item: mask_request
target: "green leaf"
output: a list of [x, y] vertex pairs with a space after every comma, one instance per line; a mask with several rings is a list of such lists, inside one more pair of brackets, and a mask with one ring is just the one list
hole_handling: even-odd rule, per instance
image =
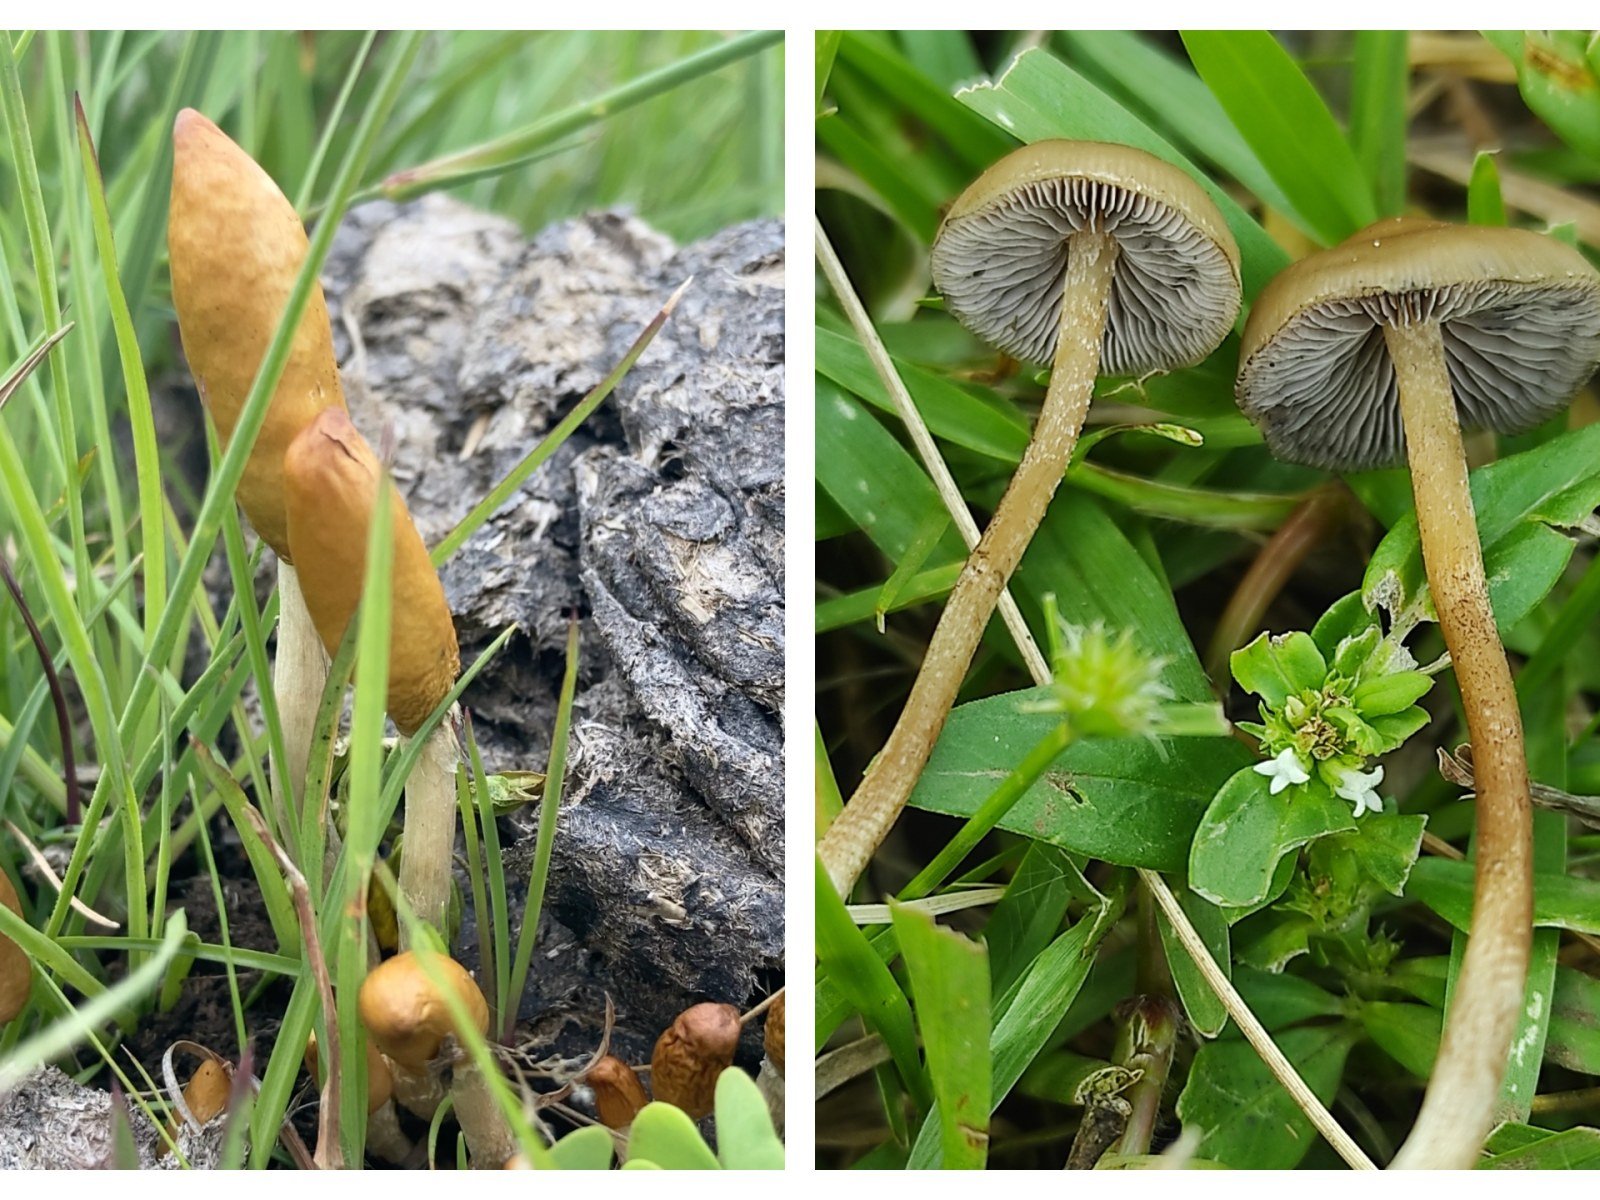
[[1499, 38], [1492, 38], [1516, 65], [1519, 88], [1529, 108], [1572, 148], [1600, 163], [1600, 77], [1585, 50], [1589, 35], [1576, 31], [1525, 31], [1515, 51]]
[[1356, 826], [1349, 810], [1315, 777], [1307, 784], [1289, 787], [1272, 796], [1267, 777], [1246, 766], [1232, 775], [1214, 797], [1196, 829], [1189, 860], [1189, 886], [1209, 901], [1227, 907], [1243, 907], [1259, 902], [1268, 894], [1279, 862], [1289, 851], [1325, 835], [1353, 830]]
[[1269, 972], [1237, 965], [1234, 972], [1234, 983], [1249, 1008], [1269, 1031], [1311, 1020], [1340, 1016], [1344, 1011], [1344, 1001], [1311, 981], [1292, 974]]
[[869, 943], [864, 932], [855, 925], [818, 859], [816, 863], [815, 888], [816, 912], [816, 951], [819, 964], [871, 1028], [880, 1034], [890, 1049], [905, 1084], [923, 1108], [931, 1102], [927, 1079], [920, 1061], [909, 1002], [883, 960]]
[[1378, 676], [1358, 685], [1351, 696], [1352, 704], [1367, 718], [1396, 714], [1412, 705], [1431, 689], [1433, 680], [1427, 675], [1418, 671], [1403, 671]]
[[[1267, 907], [1249, 920], [1239, 924], [1235, 942], [1235, 955], [1240, 964], [1265, 972], [1282, 972], [1290, 961], [1309, 952], [1310, 937], [1317, 932], [1317, 923], [1310, 917], [1302, 913]], [[1294, 858], [1286, 857], [1280, 865], [1295, 866]]]
[[1288, 634], [1273, 636], [1264, 633], [1231, 655], [1230, 664], [1234, 677], [1245, 690], [1260, 696], [1271, 708], [1281, 708], [1288, 697], [1309, 690], [1319, 690], [1326, 680], [1327, 665], [1316, 643], [1309, 634], [1296, 631]]
[[605, 1171], [610, 1169], [614, 1146], [610, 1130], [600, 1125], [575, 1130], [556, 1141], [551, 1148], [551, 1156], [557, 1169], [565, 1170]]
[[1243, 286], [1247, 296], [1253, 296], [1270, 278], [1290, 262], [1287, 255], [1246, 211], [1150, 126], [1088, 80], [1044, 50], [1034, 47], [1017, 56], [999, 79], [960, 90], [955, 97], [1025, 143], [1057, 137], [1120, 143], [1141, 149], [1187, 171], [1218, 205], [1240, 249]]
[[1403, 814], [1383, 812], [1365, 815], [1356, 822], [1357, 828], [1353, 833], [1335, 835], [1336, 843], [1351, 852], [1366, 874], [1392, 895], [1403, 895], [1406, 882], [1418, 858], [1427, 817], [1421, 814]]
[[1408, 116], [1408, 74], [1407, 51], [1408, 34], [1403, 30], [1362, 30], [1354, 34], [1354, 66], [1351, 85], [1350, 142], [1371, 186], [1378, 216], [1398, 215], [1403, 211], [1406, 195], [1405, 141]]
[[[1564, 571], [1574, 545], [1567, 534], [1600, 507], [1600, 426], [1591, 425], [1562, 435], [1534, 449], [1501, 460], [1471, 473], [1470, 485], [1497, 624], [1505, 634], [1541, 601]], [[1421, 557], [1414, 510], [1399, 518], [1374, 552], [1364, 577], [1363, 594], [1368, 607], [1383, 606], [1402, 627], [1433, 618]]]
[[693, 1121], [679, 1108], [660, 1102], [652, 1102], [639, 1111], [631, 1128], [629, 1143], [629, 1166], [640, 1169], [647, 1164], [666, 1170], [721, 1170], [717, 1159], [700, 1135]]
[[1578, 1127], [1559, 1132], [1523, 1125], [1508, 1125], [1496, 1130], [1486, 1146], [1487, 1156], [1477, 1163], [1477, 1170], [1600, 1170], [1600, 1129]]
[[991, 972], [991, 992], [1003, 996], [1056, 935], [1067, 912], [1072, 893], [1067, 872], [1076, 872], [1066, 851], [1044, 842], [1031, 842], [1000, 900], [994, 907], [984, 930]]
[[785, 1163], [784, 1145], [776, 1133], [765, 1101], [757, 1084], [742, 1071], [732, 1067], [720, 1073], [715, 1092], [715, 1108], [718, 1157], [726, 1170], [783, 1170]]
[[[1203, 1037], [1216, 1037], [1228, 1023], [1228, 1014], [1220, 999], [1200, 972], [1192, 957], [1179, 941], [1164, 911], [1157, 911], [1157, 923], [1163, 949], [1177, 992], [1192, 1026]], [[1232, 961], [1229, 928], [1226, 917], [1219, 909], [1176, 881], [1172, 881], [1173, 890], [1186, 914], [1204, 942], [1212, 958], [1225, 975], [1231, 976]]]
[[1431, 1076], [1443, 1024], [1443, 1014], [1440, 1009], [1427, 1005], [1386, 1002], [1369, 1002], [1361, 1006], [1359, 1013], [1363, 1027], [1376, 1044], [1416, 1078], [1426, 1081]]
[[[1536, 872], [1534, 878], [1534, 922], [1536, 926], [1553, 927], [1600, 935], [1600, 881], [1570, 876]], [[1423, 903], [1459, 930], [1469, 933], [1472, 902], [1473, 865], [1468, 862], [1424, 857], [1416, 863], [1405, 890], [1406, 897]]]
[[1479, 151], [1475, 156], [1467, 191], [1468, 220], [1472, 225], [1505, 226], [1507, 222], [1495, 152]]
[[1600, 982], [1574, 969], [1557, 965], [1553, 1000], [1548, 1029], [1545, 1056], [1547, 1060], [1587, 1075], [1600, 1075]]
[[1183, 31], [1182, 38], [1195, 67], [1274, 178], [1327, 245], [1376, 220], [1377, 211], [1366, 185], [1367, 177], [1323, 100], [1273, 35], [1264, 31]]
[[905, 960], [939, 1118], [943, 1169], [983, 1169], [987, 1158], [990, 1073], [989, 1053], [990, 1013], [989, 972], [985, 947], [955, 932], [940, 928], [931, 915], [891, 902], [894, 928]]
[[[1069, 747], [999, 823], [1001, 828], [1111, 863], [1170, 871], [1182, 871], [1205, 801], [1241, 763], [1252, 761], [1248, 750], [1229, 738], [1151, 740], [1136, 737], [1086, 740]], [[993, 790], [1058, 722], [1052, 714], [1020, 712], [1022, 704], [1047, 698], [1043, 687], [959, 705], [953, 712], [909, 802], [918, 809], [970, 817]]]
[[[1309, 1119], [1271, 1074], [1251, 1045], [1241, 1039], [1207, 1043], [1198, 1050], [1176, 1109], [1181, 1120], [1203, 1132], [1198, 1154], [1237, 1167], [1282, 1171], [1296, 1167], [1317, 1138]], [[1337, 1026], [1284, 1031], [1274, 1039], [1316, 1096], [1326, 1104], [1331, 1102], [1340, 1080], [1351, 1042], [1349, 1034]]]

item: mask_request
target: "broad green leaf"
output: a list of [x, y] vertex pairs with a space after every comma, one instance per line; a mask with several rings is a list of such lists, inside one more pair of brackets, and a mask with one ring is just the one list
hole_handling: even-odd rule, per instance
[[1272, 708], [1281, 708], [1288, 697], [1302, 692], [1319, 690], [1327, 678], [1327, 664], [1310, 634], [1296, 631], [1278, 636], [1263, 634], [1231, 655], [1230, 664], [1235, 678], [1245, 690], [1259, 696]]
[[1245, 210], [1145, 122], [1078, 73], [1042, 49], [1034, 48], [1019, 54], [999, 79], [960, 90], [956, 98], [1022, 141], [1067, 138], [1115, 142], [1141, 149], [1186, 170], [1217, 204], [1239, 246], [1245, 295], [1252, 296], [1275, 274], [1290, 262], [1287, 255]]
[[[1070, 747], [1057, 760], [1055, 766], [1016, 803], [999, 827], [1103, 861], [1180, 872], [1187, 859], [1190, 839], [1208, 801], [1232, 771], [1251, 759], [1248, 750], [1230, 739], [1171, 739], [1120, 738], [1087, 740]], [[955, 708], [909, 802], [917, 808], [968, 817], [1056, 723], [1054, 715], [1019, 711], [1022, 704], [1046, 696], [1042, 688], [972, 702]]]
[[1383, 1002], [1371, 1002], [1360, 1006], [1359, 1015], [1364, 1029], [1377, 1045], [1415, 1077], [1425, 1081], [1431, 1076], [1443, 1024], [1443, 1012], [1435, 1007], [1418, 1004]]
[[1246, 1004], [1268, 1030], [1275, 1030], [1310, 1020], [1339, 1016], [1344, 1013], [1344, 1001], [1311, 981], [1292, 974], [1268, 972], [1236, 965], [1233, 982]]
[[1367, 875], [1392, 895], [1400, 896], [1419, 854], [1427, 817], [1421, 814], [1403, 814], [1383, 812], [1365, 815], [1358, 820], [1356, 829], [1353, 833], [1336, 835], [1337, 842], [1352, 853]]
[[785, 1163], [784, 1145], [775, 1130], [765, 1101], [757, 1084], [739, 1069], [731, 1068], [720, 1073], [715, 1090], [715, 1110], [718, 1158], [726, 1170], [783, 1170]]
[[1338, 241], [1375, 220], [1378, 214], [1367, 186], [1367, 177], [1327, 107], [1293, 59], [1268, 31], [1184, 31], [1182, 36], [1193, 64], [1273, 177], [1327, 245]]
[[[1590, 425], [1563, 435], [1535, 449], [1516, 454], [1471, 473], [1470, 485], [1496, 619], [1503, 633], [1515, 626], [1555, 585], [1571, 556], [1572, 540], [1564, 531], [1573, 529], [1600, 507], [1600, 425]], [[1414, 511], [1401, 516], [1375, 550], [1364, 577], [1363, 594], [1369, 607], [1384, 606], [1401, 625], [1432, 619]]]
[[[1304, 913], [1274, 909], [1269, 905], [1248, 920], [1239, 923], [1234, 939], [1235, 957], [1240, 964], [1264, 972], [1282, 972], [1291, 961], [1309, 952], [1310, 937], [1317, 931], [1317, 923]], [[1294, 857], [1285, 857], [1279, 865], [1295, 866]]]
[[1075, 871], [1065, 850], [1044, 842], [1031, 842], [1000, 900], [994, 907], [983, 931], [988, 951], [993, 995], [1004, 995], [1058, 933], [1073, 892], [1067, 881], [1068, 871]]
[[891, 903], [895, 931], [906, 966], [939, 1119], [943, 1169], [983, 1169], [987, 1156], [991, 1074], [989, 1060], [990, 984], [986, 950], [982, 944], [940, 927], [931, 915]]
[[603, 1171], [610, 1170], [614, 1148], [611, 1131], [603, 1126], [597, 1125], [571, 1131], [551, 1145], [551, 1157], [556, 1167], [563, 1170]]
[[1207, 808], [1196, 830], [1188, 864], [1190, 886], [1209, 901], [1227, 907], [1242, 907], [1257, 903], [1267, 895], [1280, 860], [1289, 852], [1324, 835], [1354, 830], [1355, 824], [1349, 808], [1314, 777], [1310, 783], [1289, 787], [1272, 796], [1267, 777], [1246, 766], [1229, 778]]
[[[1192, 1027], [1204, 1037], [1214, 1037], [1222, 1031], [1229, 1019], [1222, 1002], [1202, 975], [1191, 956], [1179, 941], [1164, 911], [1157, 911], [1157, 923], [1163, 949], [1176, 988]], [[1176, 881], [1172, 881], [1174, 891], [1184, 911], [1204, 942], [1213, 960], [1225, 975], [1231, 975], [1232, 961], [1228, 921], [1220, 910]]]
[[1600, 982], [1577, 970], [1558, 965], [1555, 975], [1555, 985], [1544, 1058], [1569, 1069], [1589, 1075], [1600, 1075]]
[[1503, 1126], [1492, 1135], [1486, 1147], [1486, 1156], [1477, 1165], [1478, 1170], [1600, 1170], [1600, 1129], [1577, 1127], [1560, 1132], [1529, 1126]]
[[1519, 88], [1529, 108], [1572, 148], [1600, 163], [1600, 74], [1589, 51], [1590, 34], [1578, 31], [1527, 31], [1522, 34], [1489, 36], [1516, 66]]
[[629, 1140], [629, 1165], [641, 1170], [647, 1163], [664, 1170], [718, 1170], [721, 1165], [701, 1136], [692, 1120], [679, 1108], [660, 1102], [652, 1102], [639, 1111], [631, 1128]]
[[[1180, 1118], [1203, 1133], [1198, 1154], [1240, 1168], [1287, 1170], [1297, 1166], [1318, 1137], [1308, 1118], [1267, 1069], [1252, 1046], [1241, 1039], [1206, 1043], [1198, 1050], [1176, 1107]], [[1286, 1030], [1274, 1039], [1319, 1100], [1329, 1104], [1338, 1087], [1351, 1042], [1350, 1035], [1338, 1026]]]
[[[1534, 922], [1536, 926], [1561, 928], [1600, 935], [1600, 881], [1577, 877], [1535, 872]], [[1433, 857], [1417, 861], [1405, 890], [1406, 897], [1423, 903], [1459, 930], [1469, 933], [1472, 904], [1473, 864]]]

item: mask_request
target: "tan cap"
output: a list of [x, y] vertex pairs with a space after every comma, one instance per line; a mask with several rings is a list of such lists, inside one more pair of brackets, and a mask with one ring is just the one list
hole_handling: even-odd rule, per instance
[[1600, 363], [1600, 276], [1572, 246], [1528, 231], [1497, 227], [1471, 227], [1406, 217], [1381, 221], [1279, 273], [1257, 298], [1243, 333], [1236, 398], [1240, 408], [1261, 429], [1271, 451], [1284, 460], [1331, 470], [1358, 470], [1393, 464], [1404, 457], [1405, 447], [1394, 371], [1383, 334], [1384, 325], [1435, 320], [1440, 328], [1461, 426], [1511, 434], [1531, 428], [1559, 413]]
[[1115, 144], [1051, 140], [1024, 146], [994, 164], [955, 200], [934, 242], [931, 264], [934, 282], [957, 320], [988, 342], [1019, 360], [1048, 363], [1054, 355], [1070, 235], [1090, 227], [1112, 235], [1120, 246], [1101, 352], [1102, 370], [1113, 375], [1176, 369], [1202, 361], [1226, 337], [1238, 314], [1241, 297], [1238, 249], [1221, 213], [1199, 184], [1181, 169], [1138, 149]]
[[[458, 1031], [443, 997], [425, 973], [413, 952], [408, 951], [389, 959], [370, 972], [362, 984], [358, 999], [360, 1017], [377, 1048], [400, 1066], [415, 1071], [423, 1069], [438, 1056], [444, 1038]], [[485, 1034], [488, 1027], [488, 1008], [481, 991], [469, 973], [455, 960], [439, 955], [435, 959], [436, 969], [464, 1004], [478, 1033]]]

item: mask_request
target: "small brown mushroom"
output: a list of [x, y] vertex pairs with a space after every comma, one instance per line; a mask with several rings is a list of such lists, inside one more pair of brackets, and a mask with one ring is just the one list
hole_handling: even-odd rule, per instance
[[637, 1114], [649, 1101], [643, 1085], [634, 1069], [615, 1056], [607, 1055], [598, 1060], [584, 1075], [583, 1082], [593, 1090], [595, 1107], [600, 1120], [612, 1130], [627, 1130]]
[[[13, 940], [0, 933], [0, 1026], [14, 1019], [26, 1006], [32, 983], [32, 964], [26, 952]], [[0, 903], [20, 918], [23, 914], [20, 898], [6, 872], [0, 868]]]
[[717, 1078], [732, 1064], [740, 1037], [741, 1027], [738, 1010], [732, 1004], [700, 1003], [682, 1012], [658, 1039], [653, 1051], [651, 1067], [651, 1087], [654, 1098], [676, 1106], [697, 1121], [713, 1110]]
[[1575, 249], [1525, 230], [1459, 227], [1411, 217], [1378, 223], [1280, 273], [1259, 296], [1244, 332], [1236, 394], [1241, 409], [1261, 428], [1271, 450], [1286, 460], [1338, 470], [1357, 470], [1409, 460], [1423, 560], [1434, 605], [1459, 685], [1477, 761], [1477, 848], [1472, 931], [1422, 1111], [1395, 1165], [1441, 1169], [1471, 1168], [1491, 1125], [1524, 995], [1532, 926], [1532, 863], [1529, 785], [1518, 701], [1490, 603], [1461, 434], [1464, 425], [1513, 434], [1559, 413], [1600, 362], [1600, 277]]
[[1100, 372], [1142, 374], [1199, 363], [1220, 344], [1236, 320], [1241, 294], [1238, 250], [1220, 212], [1201, 186], [1183, 170], [1139, 150], [1119, 145], [1053, 140], [1022, 147], [994, 164], [955, 200], [932, 247], [932, 277], [953, 316], [978, 335], [1015, 358], [1054, 362], [1049, 386], [1031, 441], [994, 515], [952, 590], [900, 718], [854, 795], [819, 843], [818, 854], [836, 890], [847, 892], [899, 816], [925, 765], [1001, 594], [1018, 565], [1067, 470]]

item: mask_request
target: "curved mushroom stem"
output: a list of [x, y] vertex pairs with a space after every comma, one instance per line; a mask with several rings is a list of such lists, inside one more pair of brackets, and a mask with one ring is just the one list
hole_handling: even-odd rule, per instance
[[[453, 711], [430, 735], [406, 783], [401, 865], [398, 882], [402, 894], [418, 919], [436, 928], [449, 946], [448, 914], [451, 891], [457, 803], [455, 777], [459, 754], [453, 735]], [[402, 951], [410, 946], [404, 924], [399, 932]]]
[[1030, 443], [989, 524], [951, 591], [899, 721], [858, 788], [819, 844], [818, 853], [835, 887], [843, 894], [850, 889], [899, 816], [933, 748], [1000, 595], [1027, 548], [1065, 474], [1093, 395], [1118, 248], [1110, 234], [1086, 230], [1071, 235], [1055, 358], [1047, 394]]
[[272, 786], [280, 812], [286, 819], [298, 820], [317, 712], [328, 671], [328, 659], [309, 613], [294, 566], [278, 560], [279, 622], [273, 669], [273, 687], [286, 753], [282, 776], [274, 775]]
[[1464, 703], [1476, 769], [1476, 862], [1472, 930], [1450, 1006], [1436, 1064], [1417, 1123], [1392, 1165], [1397, 1168], [1464, 1169], [1474, 1166], [1492, 1121], [1524, 997], [1532, 930], [1532, 858], [1529, 786], [1518, 701], [1489, 600], [1459, 425], [1437, 322], [1385, 326], [1385, 337], [1396, 368], [1423, 555], [1431, 593]]

